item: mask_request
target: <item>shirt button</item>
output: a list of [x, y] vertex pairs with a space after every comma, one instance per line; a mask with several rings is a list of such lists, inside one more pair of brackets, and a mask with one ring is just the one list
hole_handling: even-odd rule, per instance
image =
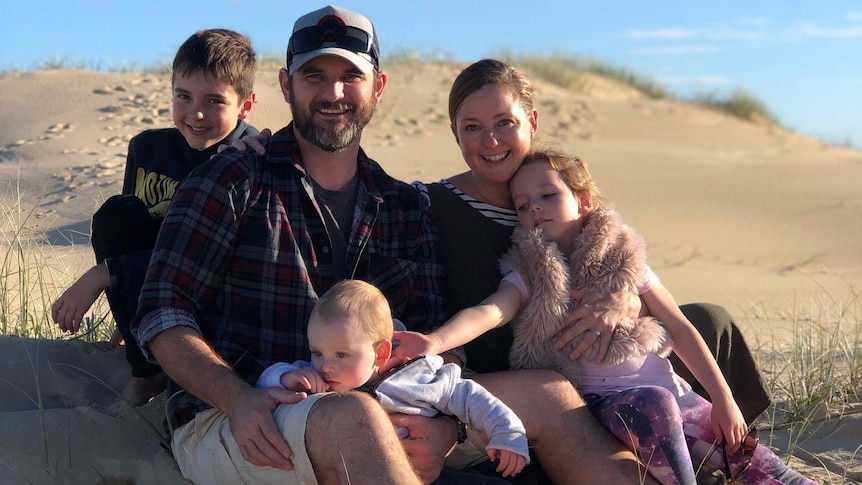
[[330, 248], [326, 246], [325, 245], [322, 249], [322, 251], [324, 254], [328, 254], [330, 250]]

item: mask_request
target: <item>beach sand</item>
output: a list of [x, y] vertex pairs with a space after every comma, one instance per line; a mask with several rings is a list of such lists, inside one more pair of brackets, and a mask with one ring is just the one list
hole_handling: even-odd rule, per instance
[[[862, 282], [862, 190], [862, 152], [830, 146], [781, 128], [743, 121], [699, 106], [666, 100], [649, 100], [618, 84], [595, 78], [579, 93], [536, 80], [536, 107], [539, 111], [539, 140], [586, 158], [602, 193], [647, 240], [650, 264], [680, 303], [703, 301], [720, 304], [731, 311], [756, 350], [791, 345], [795, 336], [794, 316], [805, 304], [840, 306], [854, 301]], [[57, 70], [0, 74], [0, 203], [4, 207], [3, 244], [10, 245], [12, 227], [22, 230], [20, 236], [38, 238], [41, 252], [73, 269], [60, 286], [93, 262], [88, 247], [89, 217], [105, 198], [120, 192], [128, 140], [142, 130], [171, 126], [169, 75]], [[130, 477], [134, 481], [101, 483], [183, 483], [168, 454], [159, 445], [161, 402], [149, 403], [138, 413], [117, 404], [114, 390], [121, 390], [129, 376], [121, 350], [79, 342], [4, 337], [0, 339], [0, 478], [0, 483], [99, 483], [100, 477]], [[393, 175], [404, 180], [434, 181], [466, 170], [448, 124], [448, 89], [463, 63], [385, 65], [390, 80], [376, 114], [363, 136], [363, 148]], [[794, 464], [826, 483], [841, 483], [838, 476], [848, 470], [847, 484], [862, 481], [862, 458], [853, 455], [862, 441], [862, 422], [857, 414], [825, 422], [798, 447]], [[256, 79], [257, 103], [248, 120], [259, 128], [280, 128], [290, 120], [289, 110], [278, 88], [276, 70], [263, 68]], [[786, 431], [775, 435], [776, 444], [799, 438]]]

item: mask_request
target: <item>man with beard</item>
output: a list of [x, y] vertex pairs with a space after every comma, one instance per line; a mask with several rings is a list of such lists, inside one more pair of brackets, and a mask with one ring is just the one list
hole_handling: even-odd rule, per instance
[[[427, 202], [416, 190], [390, 177], [360, 149], [360, 136], [384, 90], [387, 78], [378, 66], [378, 42], [371, 22], [364, 15], [328, 6], [297, 19], [288, 47], [286, 69], [281, 69], [278, 80], [295, 120], [265, 142], [265, 155], [227, 150], [192, 172], [177, 191], [163, 223], [149, 267], [133, 329], [145, 353], [160, 364], [171, 379], [168, 390], [174, 455], [184, 476], [198, 483], [427, 483], [439, 474], [445, 449], [427, 470], [421, 457], [412, 457], [420, 471], [414, 473], [389, 419], [372, 397], [359, 393], [311, 394], [256, 388], [252, 386], [263, 369], [275, 361], [310, 360], [305, 327], [316, 299], [342, 278], [361, 279], [376, 285], [388, 299], [394, 315], [413, 329], [430, 329], [445, 319], [439, 288], [441, 271], [436, 262]], [[455, 443], [454, 421], [447, 426], [425, 426], [452, 437], [432, 441]], [[400, 423], [414, 432], [410, 423]]]

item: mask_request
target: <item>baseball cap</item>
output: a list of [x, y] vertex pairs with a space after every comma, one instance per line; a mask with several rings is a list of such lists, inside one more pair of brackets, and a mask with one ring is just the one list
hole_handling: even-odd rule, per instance
[[378, 41], [371, 21], [363, 15], [341, 8], [330, 5], [302, 16], [296, 21], [288, 45], [286, 60], [288, 71], [291, 75], [306, 62], [320, 55], [336, 55], [349, 61], [366, 74], [379, 67], [379, 50]]

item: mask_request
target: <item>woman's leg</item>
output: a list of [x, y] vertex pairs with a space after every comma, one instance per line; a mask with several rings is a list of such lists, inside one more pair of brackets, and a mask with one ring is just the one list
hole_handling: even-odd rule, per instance
[[[721, 306], [703, 303], [681, 305], [681, 310], [702, 336], [713, 354], [729, 387], [747, 422], [751, 423], [772, 403], [764, 387], [763, 381], [748, 346], [730, 314]], [[675, 371], [693, 386], [694, 391], [708, 399], [708, 394], [676, 355], [671, 353], [670, 359]]]
[[691, 484], [695, 483], [695, 472], [683, 432], [682, 419], [674, 394], [662, 387], [639, 387], [602, 397], [591, 395], [586, 396], [589, 408], [596, 418], [622, 442], [637, 453], [651, 475], [664, 485]]
[[642, 476], [636, 457], [604, 429], [593, 417], [569, 381], [556, 372], [543, 370], [515, 370], [509, 371], [476, 375], [475, 380], [508, 405], [523, 420], [531, 446], [547, 474], [556, 485], [595, 483], [656, 483], [648, 476]]

